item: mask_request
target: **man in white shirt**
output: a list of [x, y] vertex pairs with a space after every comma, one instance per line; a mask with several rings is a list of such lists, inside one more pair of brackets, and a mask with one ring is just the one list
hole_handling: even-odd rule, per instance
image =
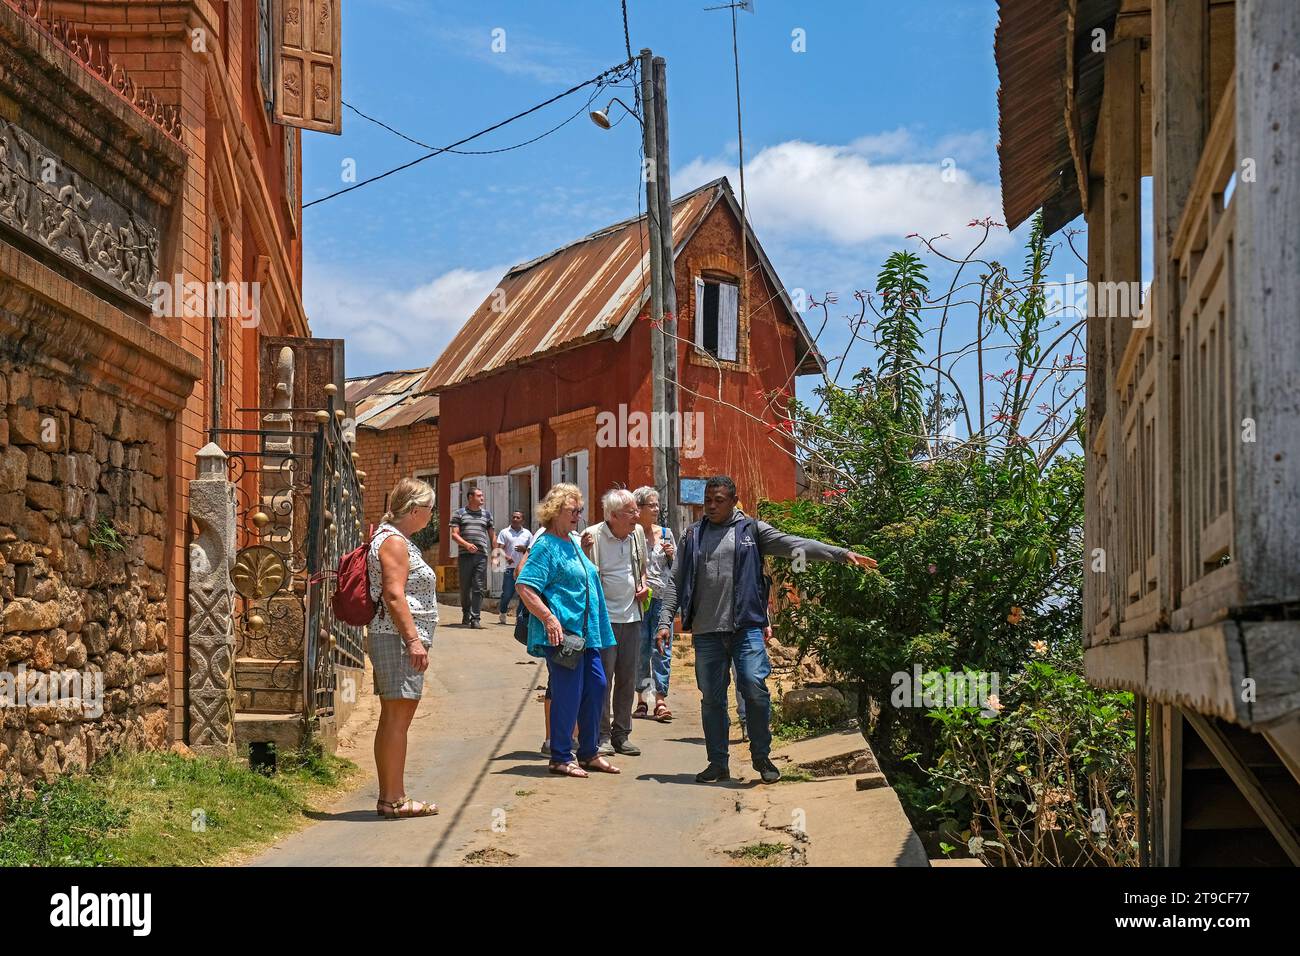
[[502, 590], [499, 605], [499, 623], [508, 624], [507, 614], [511, 600], [516, 597], [515, 586], [515, 576], [521, 560], [531, 545], [534, 535], [523, 525], [524, 519], [522, 511], [512, 511], [510, 526], [501, 530], [497, 537], [497, 552], [495, 556], [501, 563], [503, 574]]
[[612, 629], [617, 643], [601, 650], [602, 663], [609, 685], [601, 722], [601, 754], [640, 755], [641, 750], [629, 741], [642, 630], [642, 604], [648, 594], [645, 578], [647, 565], [645, 537], [639, 525], [639, 509], [631, 492], [615, 488], [601, 498], [605, 521], [587, 528], [582, 537], [584, 551], [599, 571]]

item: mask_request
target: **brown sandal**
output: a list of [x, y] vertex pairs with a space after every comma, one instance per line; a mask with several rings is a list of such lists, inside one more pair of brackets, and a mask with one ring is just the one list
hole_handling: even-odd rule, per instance
[[404, 795], [399, 801], [393, 801], [377, 800], [377, 815], [392, 819], [432, 816], [438, 814], [438, 807], [434, 804], [413, 800]]
[[656, 721], [663, 722], [671, 722], [673, 719], [673, 714], [664, 701], [661, 700], [656, 702], [653, 717]]
[[643, 701], [639, 702], [632, 715], [635, 718], [647, 718], [649, 715], [648, 705]]
[[553, 774], [571, 777], [581, 778], [585, 778], [589, 776], [587, 772], [575, 762], [567, 763], [551, 763], [549, 766], [549, 772]]
[[587, 761], [579, 761], [579, 765], [583, 770], [613, 774], [618, 774], [622, 771], [611, 764], [600, 755]]

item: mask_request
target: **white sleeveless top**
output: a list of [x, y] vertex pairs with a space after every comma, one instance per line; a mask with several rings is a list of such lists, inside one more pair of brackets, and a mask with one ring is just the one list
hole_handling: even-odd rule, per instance
[[370, 632], [396, 634], [396, 627], [381, 600], [382, 584], [382, 572], [379, 557], [379, 548], [392, 534], [402, 538], [407, 544], [409, 564], [405, 595], [419, 637], [426, 646], [431, 645], [433, 632], [438, 621], [436, 573], [425, 561], [418, 547], [386, 521], [377, 529], [371, 542], [367, 564], [370, 595], [382, 611], [370, 624]]

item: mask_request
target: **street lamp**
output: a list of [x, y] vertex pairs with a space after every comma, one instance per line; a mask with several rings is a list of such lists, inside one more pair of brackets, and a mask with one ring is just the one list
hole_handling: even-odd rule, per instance
[[613, 104], [617, 103], [625, 109], [627, 113], [641, 123], [641, 119], [636, 112], [617, 97], [612, 97], [604, 110], [594, 110], [589, 113], [592, 122], [601, 128], [607, 130], [613, 127], [608, 116]]

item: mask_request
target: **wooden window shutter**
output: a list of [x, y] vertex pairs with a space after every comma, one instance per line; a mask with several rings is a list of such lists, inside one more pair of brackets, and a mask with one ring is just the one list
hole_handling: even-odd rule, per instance
[[278, 47], [275, 58], [275, 122], [289, 126], [336, 134], [341, 133], [340, 26], [340, 0], [282, 0], [279, 4]]

